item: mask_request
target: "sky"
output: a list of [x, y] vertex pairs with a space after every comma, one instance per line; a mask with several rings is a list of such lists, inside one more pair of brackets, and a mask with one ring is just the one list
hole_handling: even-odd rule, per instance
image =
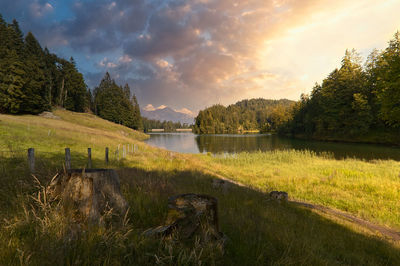
[[64, 58], [74, 57], [79, 70], [83, 73], [88, 87], [93, 88], [99, 84], [107, 70], [119, 84], [128, 83], [142, 107], [156, 108], [160, 106], [169, 106], [177, 110], [196, 114], [199, 110], [217, 103], [227, 105], [246, 98], [290, 99], [299, 100], [301, 93], [309, 93], [316, 82], [320, 83], [330, 72], [339, 66], [346, 49], [355, 48], [365, 59], [374, 48], [384, 49], [396, 31], [400, 29], [400, 0], [335, 0], [124, 0], [0, 0], [0, 12], [8, 23], [15, 17], [26, 34], [30, 30], [44, 47]]

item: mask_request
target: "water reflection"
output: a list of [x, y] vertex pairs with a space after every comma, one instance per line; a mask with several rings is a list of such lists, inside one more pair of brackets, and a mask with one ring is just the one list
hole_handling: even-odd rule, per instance
[[190, 133], [149, 133], [150, 137], [146, 142], [151, 145], [173, 151], [184, 153], [199, 153], [199, 149], [198, 149], [194, 134]]
[[174, 151], [186, 153], [204, 153], [208, 152], [215, 153], [234, 153], [246, 151], [248, 152], [257, 151], [286, 150], [284, 149], [310, 150], [319, 153], [331, 153], [335, 158], [340, 159], [350, 157], [369, 160], [376, 159], [389, 159], [400, 160], [400, 148], [377, 145], [313, 141], [300, 140], [282, 137], [275, 135], [262, 134], [239, 135], [197, 135], [190, 133], [157, 133], [151, 135], [150, 139], [146, 141], [151, 145]]

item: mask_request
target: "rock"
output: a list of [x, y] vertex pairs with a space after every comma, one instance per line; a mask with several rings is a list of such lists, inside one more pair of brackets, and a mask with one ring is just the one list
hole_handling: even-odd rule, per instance
[[66, 172], [58, 174], [51, 182], [48, 188], [50, 198], [54, 200], [59, 199], [61, 200], [65, 211], [72, 211], [76, 219], [82, 221], [88, 221], [97, 224], [102, 224], [102, 215], [111, 210], [121, 215], [125, 214], [128, 206], [120, 191], [120, 185], [118, 176], [115, 170], [109, 169], [72, 169]]
[[288, 193], [283, 191], [273, 191], [269, 193], [270, 198], [275, 200], [282, 201], [288, 201]]
[[219, 231], [218, 218], [218, 202], [216, 198], [207, 195], [189, 194], [183, 194], [168, 198], [168, 204], [169, 210], [167, 220], [165, 226], [161, 226], [145, 231], [144, 235], [150, 236], [155, 235], [160, 235], [164, 237], [170, 237], [173, 235], [182, 240], [189, 239], [194, 239], [195, 236], [199, 237], [202, 242], [206, 242], [220, 240], [224, 241], [224, 235]]
[[41, 113], [40, 112], [39, 116], [47, 118], [55, 119], [59, 119], [61, 118], [55, 115], [51, 112], [46, 111]]

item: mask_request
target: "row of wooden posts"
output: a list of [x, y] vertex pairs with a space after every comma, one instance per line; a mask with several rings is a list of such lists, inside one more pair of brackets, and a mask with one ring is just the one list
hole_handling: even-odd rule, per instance
[[[133, 153], [137, 152], [138, 148], [139, 147], [135, 144], [130, 144], [126, 145], [122, 145], [122, 158], [126, 158], [127, 153]], [[35, 149], [33, 148], [29, 148], [28, 151], [28, 162], [30, 171], [33, 172], [35, 171]], [[65, 148], [65, 167], [67, 170], [71, 169], [71, 153], [70, 148]], [[88, 161], [87, 168], [92, 168], [92, 149], [88, 147]], [[109, 149], [107, 146], [105, 149], [105, 163], [108, 164], [109, 162]], [[120, 159], [120, 146], [119, 144], [114, 154], [117, 160], [119, 161]]]

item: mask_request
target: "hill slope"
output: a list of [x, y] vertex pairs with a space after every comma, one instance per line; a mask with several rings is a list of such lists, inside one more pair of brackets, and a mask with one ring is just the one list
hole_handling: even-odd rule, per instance
[[[85, 167], [85, 163], [77, 165], [78, 161], [87, 156], [87, 148], [92, 148], [92, 155], [94, 159], [104, 158], [105, 148], [109, 146], [111, 159], [115, 157], [115, 152], [120, 144], [119, 150], [122, 152], [122, 145], [135, 144], [138, 146], [145, 146], [141, 141], [149, 137], [145, 134], [117, 124], [104, 120], [92, 114], [80, 113], [76, 113], [64, 110], [57, 110], [53, 113], [56, 118], [49, 118], [31, 115], [15, 116], [0, 114], [0, 155], [6, 156], [9, 153], [25, 156], [28, 148], [35, 148], [36, 157], [39, 159], [43, 157], [56, 156], [62, 162], [65, 147], [71, 148], [73, 166], [78, 167]], [[63, 167], [61, 162], [57, 167]]]

